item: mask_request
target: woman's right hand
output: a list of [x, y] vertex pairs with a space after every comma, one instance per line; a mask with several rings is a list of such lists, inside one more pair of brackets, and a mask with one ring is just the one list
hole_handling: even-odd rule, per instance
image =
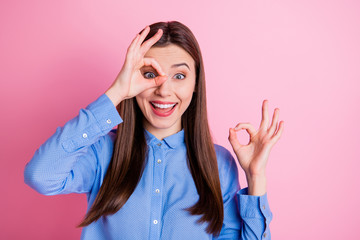
[[[143, 57], [153, 44], [154, 44], [162, 37], [162, 29], [159, 29], [155, 35], [142, 44], [141, 44], [149, 32], [151, 27], [147, 26], [146, 27], [141, 34], [137, 34], [128, 48], [124, 64], [121, 70], [113, 83], [106, 93], [113, 102], [116, 107], [122, 100], [134, 97], [146, 89], [161, 85], [167, 78], [157, 61], [153, 58], [149, 58]], [[159, 74], [157, 77], [149, 79], [144, 78], [140, 69], [144, 66], [152, 66]]]

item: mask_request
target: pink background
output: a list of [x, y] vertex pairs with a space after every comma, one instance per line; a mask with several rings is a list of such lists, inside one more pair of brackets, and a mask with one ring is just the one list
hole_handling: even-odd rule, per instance
[[[268, 183], [268, 198], [275, 217], [270, 225], [273, 239], [359, 239], [358, 227], [360, 211], [359, 171], [360, 165], [359, 117], [360, 90], [360, 3], [356, 1], [316, 1], [312, 0], [286, 1], [201, 1], [187, 0], [172, 2], [167, 0], [157, 1], [34, 1], [2, 1], [0, 8], [0, 50], [1, 156], [0, 239], [79, 239], [82, 230], [75, 228], [86, 212], [86, 195], [70, 194], [50, 197], [39, 194], [23, 183], [23, 169], [40, 145], [55, 132], [56, 126], [62, 126], [109, 87], [121, 68], [127, 47], [135, 34], [148, 24], [160, 21], [178, 20], [186, 25], [193, 31], [201, 46], [205, 64], [209, 118], [215, 142], [231, 149], [228, 139], [228, 129], [240, 122], [251, 122], [257, 129], [261, 119], [261, 102], [268, 98], [271, 114], [276, 107], [280, 108], [280, 119], [285, 121], [283, 135], [270, 154], [267, 171]], [[244, 144], [248, 139], [244, 131], [238, 134]], [[241, 171], [240, 185], [245, 188], [246, 182]]]

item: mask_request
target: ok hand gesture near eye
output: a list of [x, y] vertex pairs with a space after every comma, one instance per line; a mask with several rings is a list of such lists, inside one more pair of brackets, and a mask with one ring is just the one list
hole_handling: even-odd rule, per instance
[[[113, 83], [106, 93], [113, 102], [116, 107], [122, 100], [134, 97], [143, 91], [149, 88], [155, 87], [161, 85], [165, 80], [166, 82], [167, 77], [156, 60], [152, 58], [148, 58], [144, 57], [146, 53], [151, 47], [154, 44], [161, 38], [162, 34], [162, 30], [160, 28], [155, 35], [143, 43], [142, 43], [151, 29], [147, 25], [141, 34], [137, 34], [128, 48], [124, 64], [121, 70]], [[152, 66], [160, 75], [156, 77], [151, 79], [147, 79], [143, 77], [140, 70], [144, 66]]]
[[[248, 195], [262, 195], [266, 193], [266, 185], [265, 170], [270, 151], [282, 134], [284, 123], [282, 120], [278, 125], [279, 108], [275, 109], [271, 124], [269, 127], [268, 108], [268, 101], [264, 99], [262, 107], [262, 119], [259, 130], [257, 130], [249, 123], [238, 123], [235, 128], [229, 128], [229, 140], [240, 164], [240, 165], [245, 172], [248, 183]], [[246, 145], [241, 145], [237, 138], [236, 132], [242, 129], [245, 129], [250, 136], [250, 142]]]

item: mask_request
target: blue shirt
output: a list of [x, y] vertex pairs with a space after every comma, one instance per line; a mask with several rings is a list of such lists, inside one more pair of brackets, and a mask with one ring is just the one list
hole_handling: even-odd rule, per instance
[[[216, 153], [222, 194], [224, 205], [224, 220], [220, 236], [217, 238], [206, 233], [207, 222], [200, 224], [196, 223], [200, 216], [191, 214], [183, 209], [194, 205], [198, 200], [198, 194], [191, 173], [186, 164], [186, 147], [184, 141], [184, 129], [160, 141], [145, 129], [145, 134], [149, 152], [146, 166], [140, 181], [133, 193], [123, 207], [114, 214], [98, 220], [83, 228], [81, 238], [85, 240], [112, 239], [126, 240], [161, 239], [203, 240], [208, 239], [271, 239], [269, 226], [272, 216], [267, 199], [267, 194], [260, 196], [247, 195], [247, 188], [240, 189], [238, 178], [238, 172], [235, 160], [227, 149], [214, 143]], [[25, 167], [24, 176], [25, 183], [40, 193], [46, 195], [77, 193], [87, 193], [88, 211], [94, 200], [102, 183], [113, 152], [113, 146], [116, 135], [114, 127], [123, 122], [114, 105], [105, 93], [84, 108], [80, 109], [78, 116], [70, 120], [62, 127], [57, 127], [56, 132], [38, 148], [30, 161]]]

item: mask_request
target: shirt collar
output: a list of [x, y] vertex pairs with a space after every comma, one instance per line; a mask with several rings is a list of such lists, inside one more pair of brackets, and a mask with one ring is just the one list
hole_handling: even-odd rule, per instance
[[161, 141], [155, 137], [155, 136], [145, 129], [144, 128], [145, 136], [146, 140], [148, 145], [157, 145], [160, 143], [165, 143], [171, 148], [175, 148], [183, 144], [184, 144], [184, 129], [176, 133], [165, 138]]

